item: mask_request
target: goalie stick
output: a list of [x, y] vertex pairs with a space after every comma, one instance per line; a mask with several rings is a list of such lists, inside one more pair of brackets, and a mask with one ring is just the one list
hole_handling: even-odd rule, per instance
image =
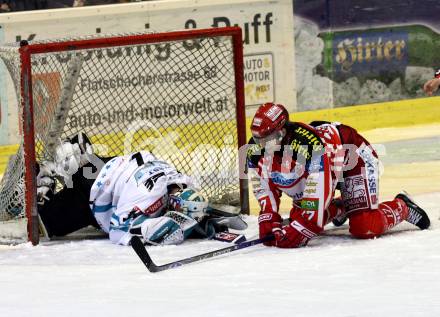
[[262, 239], [249, 240], [244, 242], [220, 249], [197, 255], [176, 261], [161, 265], [156, 265], [151, 258], [146, 249], [141, 239], [137, 236], [133, 236], [131, 239], [131, 245], [134, 250], [149, 271], [153, 273], [162, 271], [178, 267], [187, 264], [204, 260], [210, 258], [233, 252], [239, 250], [262, 243], [268, 241], [272, 240], [274, 237], [270, 235]]
[[73, 97], [78, 81], [84, 60], [82, 56], [76, 54], [69, 62], [66, 77], [64, 81], [64, 84], [61, 90], [61, 95], [53, 116], [55, 119], [51, 121], [47, 134], [42, 140], [45, 140], [47, 153], [52, 162], [55, 155], [55, 150], [60, 141], [68, 116], [69, 111], [72, 105]]

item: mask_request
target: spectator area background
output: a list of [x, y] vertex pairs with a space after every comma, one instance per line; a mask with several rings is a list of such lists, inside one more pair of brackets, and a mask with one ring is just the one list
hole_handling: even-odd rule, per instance
[[[293, 0], [295, 20], [296, 62], [296, 82], [297, 110], [301, 111], [415, 98], [425, 96], [420, 88], [421, 84], [432, 76], [433, 72], [440, 64], [440, 56], [435, 53], [439, 51], [440, 42], [438, 13], [440, 13], [440, 3], [435, 0], [409, 0], [404, 2], [397, 0], [382, 1], [378, 0], [369, 1], [355, 0], [336, 1], [324, 0]], [[67, 7], [76, 6], [136, 2], [132, 0], [0, 0], [2, 12]], [[380, 56], [389, 43], [390, 56]], [[347, 54], [346, 60], [341, 60], [341, 54]], [[396, 54], [396, 48], [400, 48], [400, 54]]]
[[[100, 5], [121, 3], [134, 2], [138, 2], [135, 0], [0, 0], [0, 5], [1, 7], [0, 12], [15, 12], [31, 10], [53, 9], [93, 5]], [[149, 0], [142, 0], [145, 1]]]
[[[130, 32], [161, 32], [186, 29], [218, 27], [237, 25], [242, 28], [244, 44], [244, 64], [246, 115], [251, 116], [260, 103], [283, 100], [290, 112], [296, 112], [296, 98], [295, 87], [293, 13], [292, 2], [288, 0], [274, 0], [269, 7], [266, 0], [214, 0], [203, 2], [196, 0], [182, 0], [180, 1], [152, 1], [104, 6], [90, 6], [77, 9], [55, 10], [41, 10], [32, 12], [4, 14], [0, 15], [0, 43], [16, 42], [22, 40], [38, 41], [46, 39], [63, 38], [67, 36], [83, 36], [93, 34], [118, 34]], [[9, 92], [0, 96], [2, 123], [0, 127], [0, 144], [15, 144], [18, 134], [16, 96], [4, 65], [0, 62], [0, 90]], [[104, 52], [103, 58], [113, 59], [116, 64], [120, 54], [109, 50]], [[160, 58], [167, 59], [169, 54], [166, 49], [144, 53], [156, 55]], [[85, 88], [89, 82], [84, 74], [81, 74], [80, 87]], [[116, 95], [118, 91], [110, 87]], [[99, 81], [91, 84], [99, 85]], [[157, 89], [162, 89], [158, 83]]]
[[371, 1], [353, 0], [338, 1], [320, 0], [294, 0], [297, 95], [297, 106], [299, 111], [337, 107], [426, 97], [421, 88], [424, 82], [433, 77], [434, 72], [440, 65], [440, 34], [440, 22], [438, 18], [440, 11], [440, 2], [432, 0], [384, 1], [375, 0]]

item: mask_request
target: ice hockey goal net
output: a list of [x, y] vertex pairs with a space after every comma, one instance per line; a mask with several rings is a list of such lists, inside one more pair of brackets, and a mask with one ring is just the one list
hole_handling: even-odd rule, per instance
[[0, 184], [0, 237], [17, 239], [16, 234], [1, 225], [25, 223], [29, 240], [36, 244], [39, 240], [36, 195], [36, 163], [53, 159], [55, 147], [61, 140], [84, 131], [92, 141], [95, 151], [101, 156], [111, 156], [146, 150], [175, 165], [177, 169], [196, 178], [203, 192], [212, 202], [241, 206], [243, 212], [247, 210], [247, 192], [245, 184], [239, 177], [237, 148], [246, 142], [245, 129], [241, 30], [235, 27], [227, 28], [182, 31], [162, 33], [91, 37], [27, 43], [23, 42], [0, 47], [0, 57], [7, 69], [16, 92], [20, 131], [19, 151], [11, 159]]

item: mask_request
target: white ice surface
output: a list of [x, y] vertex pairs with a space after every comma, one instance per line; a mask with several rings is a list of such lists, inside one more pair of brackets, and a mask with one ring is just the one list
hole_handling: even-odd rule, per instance
[[[407, 223], [401, 224], [391, 233], [375, 240], [355, 240], [349, 236], [346, 226], [337, 229], [328, 226], [326, 235], [315, 239], [307, 248], [286, 250], [256, 246], [217, 258], [158, 273], [149, 273], [130, 247], [116, 246], [105, 240], [45, 243], [36, 247], [27, 244], [0, 247], [0, 316], [161, 316], [425, 316], [440, 316], [440, 229], [439, 212], [440, 193], [417, 195], [416, 200], [429, 212], [432, 222], [431, 230], [421, 231]], [[153, 247], [149, 249], [154, 260], [159, 264], [225, 246], [221, 242], [205, 241], [189, 241], [181, 246]], [[246, 233], [249, 239], [256, 235], [256, 217], [248, 217], [249, 227]]]

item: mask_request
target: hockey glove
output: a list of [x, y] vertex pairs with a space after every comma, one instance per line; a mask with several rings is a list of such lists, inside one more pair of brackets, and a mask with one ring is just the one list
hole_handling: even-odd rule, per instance
[[56, 153], [55, 157], [56, 169], [57, 174], [61, 176], [66, 180], [71, 178], [71, 176], [77, 172], [79, 168], [90, 162], [90, 158], [93, 154], [93, 149], [91, 143], [87, 137], [84, 133], [80, 133], [73, 138], [63, 141], [56, 149]]
[[[275, 237], [280, 234], [281, 230], [281, 226], [282, 220], [281, 216], [277, 213], [273, 212], [266, 212], [268, 213], [263, 213], [259, 215], [258, 219], [259, 227], [259, 235], [260, 239], [261, 239], [271, 234], [275, 234]], [[263, 244], [267, 246], [274, 246], [276, 241], [277, 240], [272, 240], [270, 241], [264, 242]]]
[[37, 175], [36, 181], [37, 189], [37, 203], [42, 206], [45, 202], [50, 200], [50, 194], [54, 192], [55, 186], [55, 164], [51, 162], [42, 162], [39, 166], [39, 171]]
[[291, 223], [285, 226], [280, 230], [274, 233], [275, 237], [274, 245], [280, 248], [297, 248], [306, 245], [310, 239], [316, 236], [322, 229], [316, 225], [311, 222], [304, 219], [300, 213], [290, 214]]

